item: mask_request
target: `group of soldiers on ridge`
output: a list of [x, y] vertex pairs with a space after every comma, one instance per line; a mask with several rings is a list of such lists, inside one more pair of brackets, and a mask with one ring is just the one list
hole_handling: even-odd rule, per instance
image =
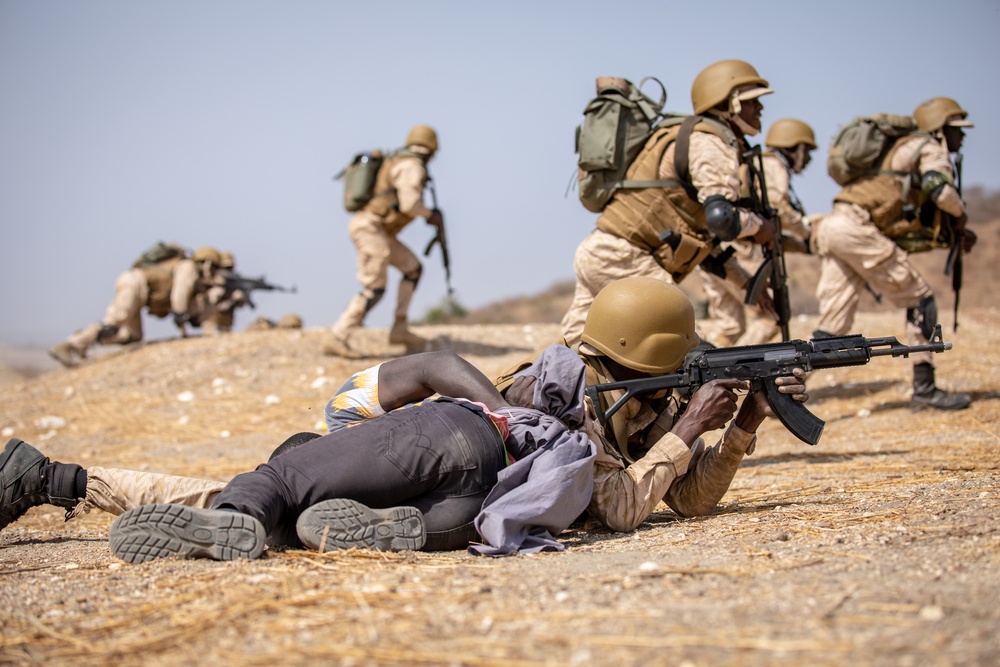
[[[235, 261], [233, 253], [202, 245], [190, 254], [181, 245], [160, 243], [154, 245], [135, 261], [130, 269], [119, 275], [115, 283], [115, 294], [101, 321], [79, 329], [49, 350], [49, 355], [67, 367], [76, 366], [94, 345], [125, 345], [143, 340], [142, 316], [145, 309], [149, 315], [160, 318], [170, 317], [183, 336], [188, 336], [188, 327], [200, 328], [203, 334], [211, 336], [232, 332], [235, 311], [241, 307], [252, 304], [248, 289], [257, 286], [274, 288], [261, 280], [245, 279], [235, 273]], [[261, 317], [249, 326], [249, 330], [264, 328], [301, 328], [302, 322], [298, 315], [288, 314], [276, 323]]]
[[[748, 142], [761, 128], [762, 97], [773, 92], [749, 63], [727, 59], [701, 71], [692, 86], [693, 121], [656, 130], [626, 174], [630, 182], [662, 181], [654, 187], [623, 188], [614, 194], [575, 255], [576, 292], [562, 325], [564, 338], [492, 381], [449, 350], [400, 356], [354, 374], [326, 404], [327, 434], [299, 433], [282, 443], [267, 462], [227, 483], [52, 461], [26, 442], [14, 437], [0, 456], [0, 529], [37, 504], [65, 507], [68, 518], [96, 508], [119, 515], [110, 531], [111, 550], [131, 563], [167, 556], [202, 556], [224, 560], [260, 557], [266, 542], [314, 548], [468, 549], [480, 554], [562, 548], [553, 538], [583, 512], [610, 531], [631, 531], [662, 501], [681, 517], [709, 514], [725, 494], [744, 457], [756, 450], [758, 426], [772, 413], [764, 391], [736, 378], [710, 381], [686, 397], [663, 390], [632, 396], [609, 420], [598, 419], [598, 402], [584, 388], [678, 372], [701, 343], [691, 302], [675, 284], [713, 258], [713, 310], [734, 322], [719, 343], [771, 340], [776, 330], [745, 325], [742, 301], [732, 299], [746, 288], [757, 252], [784, 243], [821, 257], [819, 327], [813, 337], [837, 336], [850, 329], [861, 291], [868, 285], [906, 311], [908, 343], [926, 344], [938, 319], [933, 295], [891, 230], [949, 225], [960, 250], [969, 251], [976, 239], [965, 227], [965, 212], [948, 153], [959, 150], [968, 113], [950, 98], [931, 98], [912, 115], [919, 130], [895, 140], [876, 170], [844, 187], [827, 217], [807, 219], [791, 193], [790, 177], [805, 168], [816, 145], [812, 129], [801, 120], [776, 121], [767, 137], [766, 184], [780, 220], [747, 201], [741, 171]], [[427, 162], [439, 147], [434, 130], [420, 125], [411, 132], [405, 152], [388, 158], [378, 172], [376, 198], [351, 220], [362, 287], [333, 329], [330, 352], [350, 351], [349, 337], [385, 291], [387, 266], [399, 267], [404, 277], [391, 338], [415, 351], [423, 342], [406, 329], [406, 308], [420, 275], [419, 262], [395, 237], [416, 216], [440, 227], [437, 211], [422, 204]], [[914, 405], [943, 409], [968, 408], [970, 397], [938, 388], [929, 354], [914, 356]], [[775, 380], [772, 391], [794, 402], [806, 402], [805, 373], [798, 368]], [[773, 299], [765, 292], [754, 306], [758, 319], [775, 315]], [[710, 446], [702, 436], [724, 427], [722, 437]], [[787, 239], [775, 232], [783, 227], [793, 235]]]

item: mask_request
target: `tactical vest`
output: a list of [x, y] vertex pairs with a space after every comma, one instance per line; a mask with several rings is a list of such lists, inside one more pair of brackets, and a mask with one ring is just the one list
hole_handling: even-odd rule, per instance
[[398, 164], [401, 159], [408, 158], [416, 158], [420, 160], [425, 172], [422, 186], [427, 182], [426, 161], [428, 156], [405, 149], [392, 154], [385, 159], [376, 177], [373, 196], [363, 209], [384, 219], [385, 227], [389, 234], [395, 236], [416, 217], [400, 211], [396, 188], [390, 182], [390, 173], [394, 166]]
[[[663, 188], [650, 188], [638, 190], [621, 190], [616, 193], [596, 222], [598, 229], [626, 240], [638, 247], [651, 253], [660, 265], [679, 282], [699, 265], [710, 253], [713, 247], [712, 237], [706, 226], [704, 209], [697, 199], [697, 192], [689, 182], [687, 146], [678, 142], [683, 123], [656, 130], [627, 172], [627, 180], [654, 180], [659, 178], [659, 166], [668, 147], [678, 141], [674, 165], [682, 165], [677, 171], [677, 184]], [[718, 121], [702, 118], [693, 126], [693, 131], [711, 133], [739, 151], [739, 140], [729, 127]], [[664, 240], [663, 236], [669, 236], [671, 240]]]
[[173, 282], [173, 271], [176, 265], [184, 259], [180, 257], [166, 260], [151, 266], [147, 266], [140, 269], [143, 273], [148, 287], [147, 307], [150, 315], [158, 317], [166, 317], [171, 311], [170, 295]]
[[917, 148], [906, 171], [890, 171], [888, 167], [899, 148], [915, 135], [898, 138], [883, 159], [877, 172], [861, 177], [845, 186], [834, 198], [834, 202], [854, 204], [865, 209], [878, 229], [889, 238], [896, 238], [920, 229], [919, 215], [914, 215], [911, 220], [904, 216], [904, 207], [909, 207], [914, 211], [918, 209], [920, 190], [919, 183], [914, 188], [914, 180], [919, 178], [915, 168], [921, 149], [931, 139], [928, 135]]

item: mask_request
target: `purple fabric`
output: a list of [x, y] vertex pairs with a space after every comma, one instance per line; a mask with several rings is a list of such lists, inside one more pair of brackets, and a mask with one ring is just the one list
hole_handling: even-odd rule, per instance
[[533, 441], [537, 448], [530, 454], [500, 472], [496, 486], [489, 493], [474, 523], [485, 544], [469, 546], [471, 554], [500, 556], [520, 552], [556, 551], [565, 548], [554, 537], [567, 528], [588, 506], [592, 492], [595, 446], [579, 428], [584, 422], [585, 366], [575, 352], [562, 345], [553, 345], [546, 349], [532, 365], [520, 374], [536, 377], [533, 400], [537, 410], [524, 408], [505, 408], [498, 411], [508, 417], [512, 437], [522, 442]]

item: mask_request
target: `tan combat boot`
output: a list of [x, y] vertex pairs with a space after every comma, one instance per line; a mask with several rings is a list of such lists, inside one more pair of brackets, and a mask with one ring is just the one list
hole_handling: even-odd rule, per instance
[[73, 347], [67, 341], [54, 346], [48, 350], [49, 355], [54, 359], [60, 362], [64, 367], [69, 368], [77, 366], [78, 362], [75, 356], [77, 354]]
[[410, 352], [423, 350], [427, 344], [427, 339], [413, 333], [409, 329], [406, 321], [402, 319], [397, 319], [394, 323], [389, 334], [389, 344], [394, 345], [404, 345]]
[[337, 356], [345, 358], [353, 358], [357, 356], [351, 348], [348, 341], [350, 331], [337, 331], [333, 330], [324, 344], [322, 350], [324, 355], [331, 356]]

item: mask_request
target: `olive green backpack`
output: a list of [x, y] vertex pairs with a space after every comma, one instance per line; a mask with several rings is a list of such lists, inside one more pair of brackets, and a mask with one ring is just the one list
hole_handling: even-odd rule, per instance
[[[578, 156], [577, 186], [580, 202], [590, 211], [600, 213], [618, 189], [639, 189], [651, 187], [663, 187], [669, 183], [657, 181], [626, 181], [625, 176], [629, 167], [641, 151], [662, 117], [667, 95], [664, 85], [656, 78], [646, 77], [636, 86], [626, 79], [613, 77], [597, 77], [597, 96], [588, 103], [584, 110], [584, 121], [576, 128], [575, 149]], [[660, 97], [658, 102], [641, 92], [643, 84], [650, 79], [660, 85]]]
[[379, 150], [372, 150], [356, 154], [350, 163], [334, 177], [334, 180], [344, 180], [343, 206], [349, 212], [355, 212], [363, 208], [373, 197], [377, 174], [385, 159], [384, 153]]

